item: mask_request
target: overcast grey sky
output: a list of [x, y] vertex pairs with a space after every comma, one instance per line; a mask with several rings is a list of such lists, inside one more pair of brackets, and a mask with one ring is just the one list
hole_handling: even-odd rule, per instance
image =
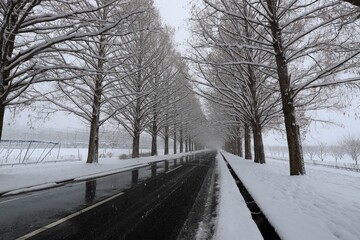
[[187, 0], [154, 0], [155, 4], [158, 8], [160, 12], [163, 22], [168, 25], [174, 27], [175, 31], [175, 38], [178, 44], [180, 44], [179, 48], [181, 51], [185, 51], [185, 46], [186, 40], [190, 38], [190, 35], [188, 30], [187, 21], [190, 16], [190, 7]]

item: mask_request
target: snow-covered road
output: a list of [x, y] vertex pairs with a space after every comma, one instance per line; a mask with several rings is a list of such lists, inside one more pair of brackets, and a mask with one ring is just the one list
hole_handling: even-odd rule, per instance
[[182, 153], [178, 154], [139, 158], [135, 159], [119, 160], [117, 156], [110, 158], [105, 158], [99, 159], [99, 164], [86, 164], [85, 162], [43, 163], [33, 165], [5, 166], [0, 169], [0, 193], [17, 193], [25, 191], [29, 191], [49, 187], [56, 185], [56, 182], [61, 182], [70, 179], [82, 180], [93, 177], [106, 175], [117, 172], [127, 170], [127, 169], [146, 165], [151, 162], [164, 160], [165, 159], [175, 159], [190, 154], [188, 153]]
[[[58, 187], [36, 192], [0, 198], [0, 239], [87, 239], [112, 239], [123, 238], [136, 240], [141, 239], [176, 239], [185, 222], [202, 186], [205, 180], [213, 175], [215, 163], [215, 150], [204, 153], [198, 153], [186, 158], [163, 161], [142, 167], [103, 177], [80, 182], [71, 182]], [[186, 225], [190, 229], [197, 230], [197, 220]]]

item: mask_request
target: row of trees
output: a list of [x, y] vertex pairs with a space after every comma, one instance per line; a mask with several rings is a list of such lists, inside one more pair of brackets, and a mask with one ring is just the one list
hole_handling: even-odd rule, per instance
[[41, 106], [43, 114], [49, 114], [59, 111], [65, 111], [82, 119], [90, 127], [88, 163], [97, 162], [99, 153], [99, 128], [106, 123], [120, 126], [126, 129], [133, 139], [133, 157], [139, 157], [140, 134], [146, 130], [152, 137], [152, 155], [157, 155], [157, 138], [160, 134], [165, 139], [165, 155], [169, 152], [169, 137], [174, 137], [174, 152], [177, 153], [176, 145], [179, 141], [180, 151], [196, 149], [204, 137], [201, 130], [205, 129], [206, 122], [198, 100], [190, 90], [188, 67], [174, 46], [172, 30], [162, 24], [159, 14], [152, 0], [80, 0], [76, 1], [18, 0], [9, 0], [0, 2], [1, 10], [0, 47], [1, 51], [0, 68], [0, 137], [2, 132], [5, 109], [12, 106], [26, 107], [35, 101], [42, 102]]
[[[331, 157], [336, 163], [344, 158], [345, 155], [347, 155], [354, 161], [357, 166], [358, 164], [358, 160], [360, 157], [360, 138], [353, 136], [349, 136], [344, 138], [339, 141], [338, 145], [328, 145], [322, 141], [317, 145], [304, 145], [304, 152], [305, 158], [311, 161], [317, 160], [324, 161]], [[286, 147], [280, 146], [268, 146], [269, 153], [273, 156], [280, 157], [284, 157], [288, 152]]]
[[343, 83], [349, 84], [360, 80], [358, 69], [360, 50], [358, 38], [358, 22], [359, 10], [355, 6], [358, 1], [318, 0], [264, 0], [260, 1], [244, 0], [203, 0], [193, 8], [193, 30], [192, 52], [189, 57], [198, 74], [197, 91], [208, 100], [211, 121], [219, 127], [227, 147], [233, 149], [235, 153], [242, 155], [242, 138], [244, 138], [245, 158], [251, 159], [250, 138], [252, 130], [255, 163], [266, 163], [262, 138], [263, 128], [284, 129], [287, 140], [290, 166], [290, 175], [300, 175], [305, 174], [301, 136], [301, 131], [313, 120], [312, 111], [319, 109], [332, 109], [342, 107], [339, 96], [342, 90], [349, 90], [345, 87], [336, 87]]

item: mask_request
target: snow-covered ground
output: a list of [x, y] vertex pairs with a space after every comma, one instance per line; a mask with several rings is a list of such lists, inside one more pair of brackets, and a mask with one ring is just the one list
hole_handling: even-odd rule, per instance
[[[76, 161], [86, 161], [88, 152], [88, 148], [66, 148], [59, 146], [53, 148], [49, 147], [45, 148], [28, 148], [30, 143], [24, 143], [21, 148], [8, 148], [9, 146], [0, 146], [0, 167], [7, 165], [31, 164], [38, 163], [59, 162]], [[122, 155], [131, 155], [132, 150], [130, 149], [104, 148], [100, 148], [99, 151], [100, 158], [118, 158]], [[151, 151], [151, 149], [140, 149], [140, 154], [149, 154]], [[164, 155], [164, 149], [158, 149], [158, 155]], [[172, 149], [169, 150], [170, 154], [173, 153]]]
[[[269, 159], [265, 165], [260, 165], [233, 155], [225, 153], [227, 159], [276, 230], [283, 240], [330, 240], [334, 239], [349, 240], [358, 240], [360, 235], [360, 173], [316, 166], [307, 166], [307, 176], [289, 176], [288, 162]], [[40, 188], [52, 186], [57, 182], [69, 179], [85, 179], [91, 177], [105, 175], [110, 173], [148, 164], [149, 162], [181, 157], [183, 154], [141, 158], [137, 159], [120, 160], [115, 153], [112, 158], [101, 158], [98, 164], [87, 164], [83, 162], [51, 163], [32, 165], [16, 166], [12, 167], [8, 166], [0, 168], [0, 192], [4, 192]], [[239, 191], [222, 158], [218, 156], [217, 163], [219, 194], [217, 214], [214, 239], [242, 239], [257, 240], [262, 238]]]
[[[47, 163], [10, 166], [3, 166], [0, 170], [0, 192], [7, 192], [11, 194], [54, 186], [59, 182], [70, 179], [75, 179], [80, 180], [96, 176], [100, 176], [148, 164], [150, 162], [166, 159], [172, 159], [187, 155], [186, 153], [165, 156], [147, 157], [135, 159], [119, 160], [118, 154], [128, 154], [127, 150], [112, 150], [113, 154], [113, 158], [100, 158], [98, 164], [86, 164], [85, 160], [76, 162], [67, 162]], [[253, 221], [244, 201], [239, 191], [222, 158], [218, 156], [218, 173], [219, 199], [218, 203], [217, 224], [215, 228], [215, 239], [239, 239], [237, 238], [253, 240], [262, 239], [261, 235]], [[68, 149], [66, 153], [76, 153], [77, 149]], [[142, 152], [147, 152], [147, 150], [142, 150]], [[80, 150], [83, 155], [84, 151]]]
[[282, 239], [287, 240], [356, 240], [360, 239], [360, 173], [317, 166], [306, 165], [307, 172], [307, 176], [289, 176], [289, 167], [287, 162], [272, 160], [268, 160], [266, 164], [260, 165], [226, 153], [225, 156], [257, 203], [274, 227]]
[[[315, 165], [321, 165], [328, 166], [336, 168], [342, 168], [349, 169], [360, 172], [360, 165], [356, 164], [357, 163], [353, 160], [352, 160], [350, 156], [346, 155], [342, 157], [343, 158], [337, 160], [332, 156], [325, 156], [323, 161], [317, 158], [312, 159], [314, 160], [309, 159], [305, 154], [304, 158], [304, 162], [307, 163]], [[274, 159], [279, 160], [288, 161], [288, 157], [284, 157], [289, 154], [285, 154], [277, 155], [275, 154], [270, 154], [265, 156], [268, 159]]]
[[219, 240], [235, 239], [254, 240], [263, 239], [262, 236], [253, 220], [244, 200], [239, 191], [234, 180], [229, 171], [222, 157], [218, 153], [217, 157], [217, 161], [219, 176], [218, 180], [219, 190], [219, 200], [217, 219], [217, 223], [215, 229], [215, 234], [214, 239]]

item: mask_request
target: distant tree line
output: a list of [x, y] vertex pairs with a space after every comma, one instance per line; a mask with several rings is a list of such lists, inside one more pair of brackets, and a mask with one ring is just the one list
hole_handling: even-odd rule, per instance
[[[304, 157], [308, 160], [313, 161], [318, 160], [322, 162], [327, 161], [331, 158], [331, 160], [335, 160], [336, 164], [339, 161], [343, 160], [344, 156], [348, 155], [357, 166], [360, 156], [360, 138], [355, 136], [348, 136], [339, 140], [338, 144], [334, 145], [329, 145], [324, 142], [319, 142], [318, 144], [310, 145], [304, 145], [303, 150], [304, 148]], [[285, 158], [288, 154], [288, 149], [283, 146], [267, 146], [270, 155], [278, 157]]]

